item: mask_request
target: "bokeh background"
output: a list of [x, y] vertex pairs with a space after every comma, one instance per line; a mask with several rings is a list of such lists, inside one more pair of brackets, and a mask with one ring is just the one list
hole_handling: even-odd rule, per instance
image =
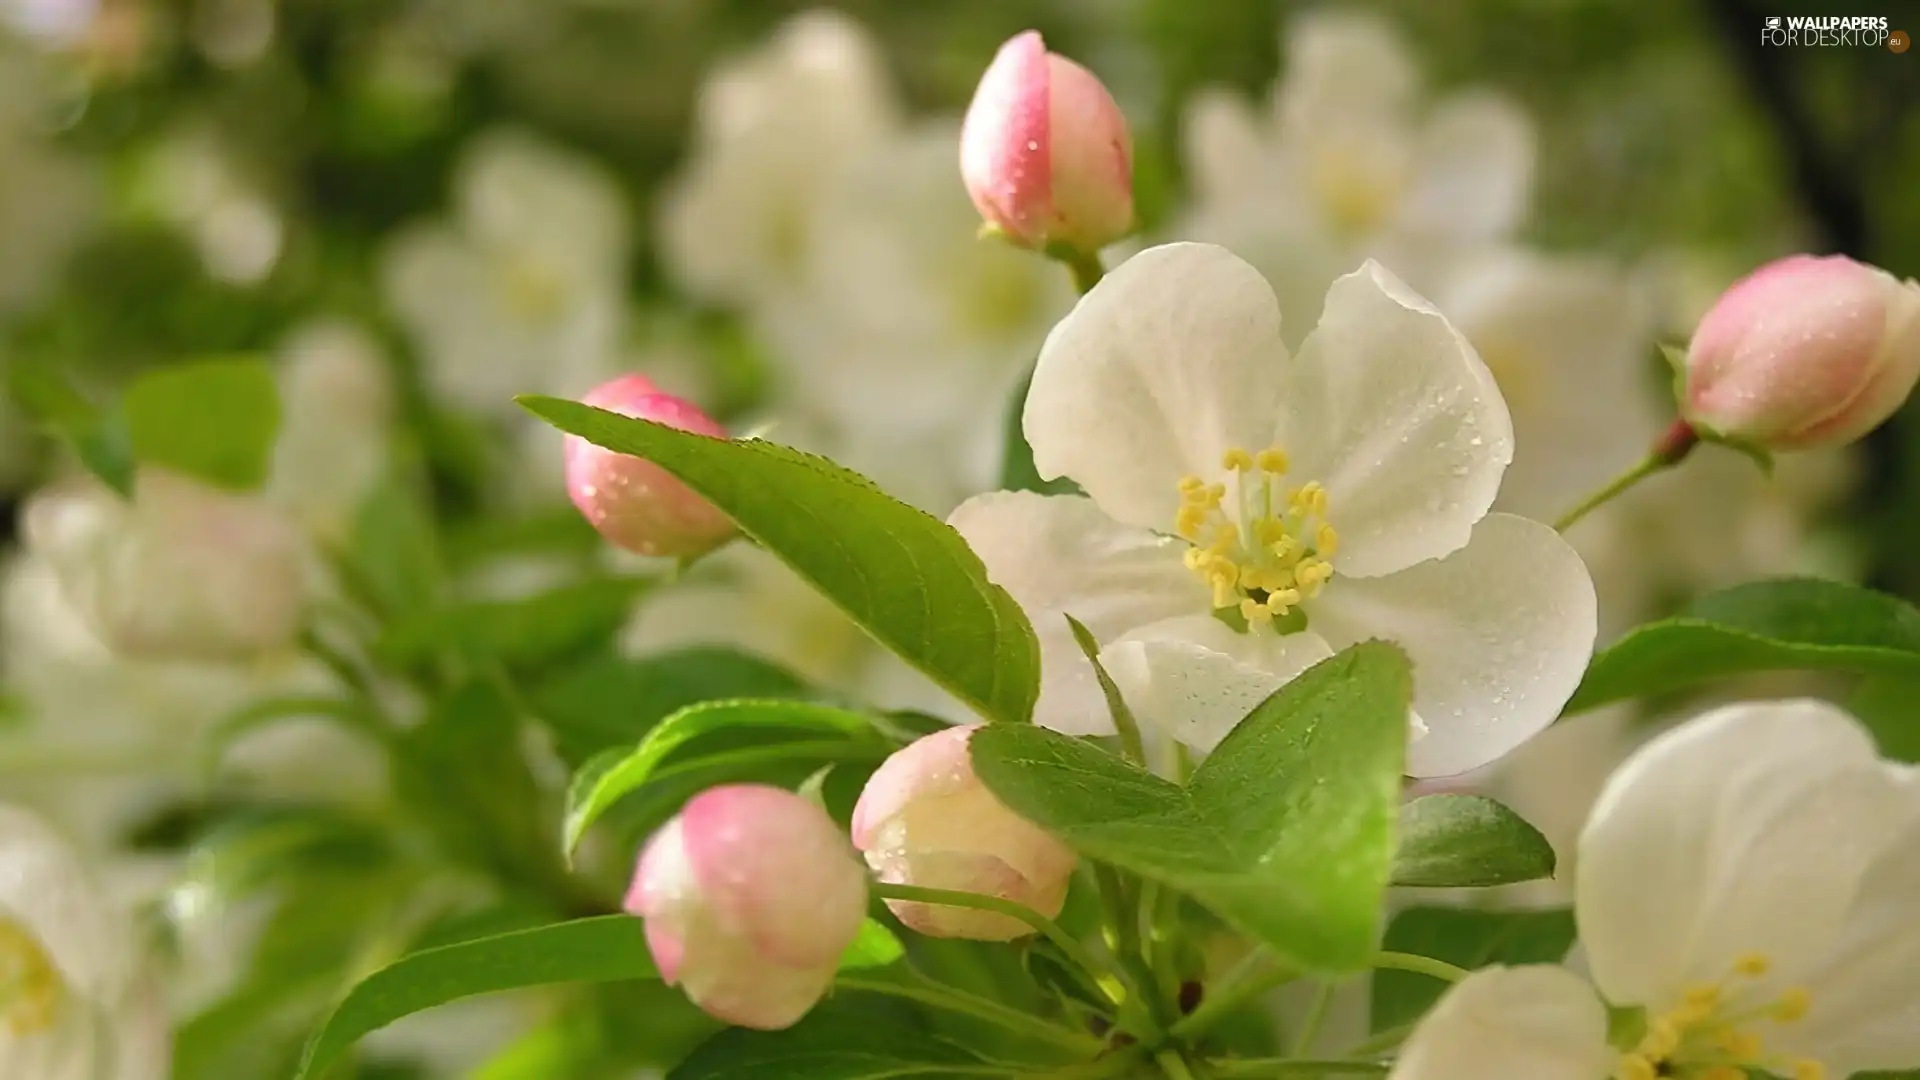
[[[1720, 289], [1763, 260], [1792, 251], [1842, 252], [1912, 277], [1920, 265], [1920, 51], [1763, 46], [1764, 16], [1835, 13], [1831, 5], [1740, 0], [1398, 0], [1335, 6], [1260, 0], [867, 0], [822, 7], [757, 0], [0, 0], [0, 361], [16, 399], [0, 405], [0, 543], [7, 550], [0, 646], [0, 793], [53, 817], [162, 942], [158, 963], [182, 1080], [283, 1077], [319, 1010], [357, 972], [399, 949], [492, 926], [606, 907], [634, 839], [670, 807], [642, 808], [579, 886], [554, 862], [552, 794], [572, 766], [685, 699], [806, 684], [940, 715], [945, 704], [769, 563], [739, 551], [632, 602], [650, 566], [611, 555], [564, 501], [557, 436], [517, 412], [515, 392], [579, 395], [615, 373], [641, 371], [732, 425], [830, 453], [935, 513], [996, 482], [1010, 400], [1046, 329], [1072, 302], [1062, 270], [979, 241], [955, 162], [958, 117], [999, 42], [1028, 27], [1105, 79], [1134, 123], [1141, 239], [1218, 239], [1276, 277], [1292, 331], [1303, 332], [1331, 273], [1378, 254], [1460, 321], [1500, 377], [1521, 434], [1508, 505], [1546, 517], [1628, 462], [1665, 421], [1660, 343], [1680, 342]], [[393, 629], [411, 616], [585, 589], [603, 598], [605, 633], [578, 648], [530, 648], [516, 677], [538, 739], [438, 748], [468, 790], [432, 794], [326, 720], [196, 749], [248, 702], [324, 696], [342, 670], [305, 653], [215, 665], [117, 655], [98, 641], [18, 524], [29, 498], [82, 472], [34, 402], [50, 376], [103, 403], [143, 371], [236, 354], [274, 363], [285, 417], [264, 500], [296, 520], [313, 547], [316, 607], [338, 599], [342, 561], [376, 547], [394, 574], [369, 668], [397, 712], [434, 710], [459, 687], [425, 677]], [[1781, 572], [1846, 577], [1920, 601], [1920, 409], [1911, 408], [1856, 448], [1783, 461], [1774, 478], [1717, 449], [1581, 527], [1610, 635], [1720, 585]], [[663, 1063], [709, 1028], [670, 992], [630, 988], [479, 1004], [397, 1027], [347, 1068], [359, 1077], [624, 1077]], [[1640, 718], [1622, 713], [1545, 741], [1544, 763], [1498, 783], [1552, 835], [1565, 836]], [[408, 805], [467, 798], [493, 806], [477, 845], [409, 817]], [[1388, 210], [1421, 162], [1452, 179], [1416, 229]], [[1429, 122], [1452, 100], [1497, 103], [1485, 138], [1434, 133]], [[1881, 0], [1843, 10], [1920, 33], [1920, 7]]]

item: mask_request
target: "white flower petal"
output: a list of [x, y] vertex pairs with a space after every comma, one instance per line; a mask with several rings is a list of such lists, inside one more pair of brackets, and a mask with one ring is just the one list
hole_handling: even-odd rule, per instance
[[1211, 615], [1189, 615], [1138, 628], [1104, 647], [1100, 658], [1140, 723], [1199, 751], [1210, 752], [1250, 711], [1288, 681], [1333, 652], [1316, 634], [1304, 632], [1281, 636], [1266, 632], [1239, 634]]
[[1617, 771], [1604, 790], [1580, 839], [1576, 911], [1595, 980], [1611, 1002], [1662, 1008], [1676, 1003], [1687, 985], [1723, 981], [1741, 956], [1758, 952], [1770, 958], [1777, 978], [1789, 981], [1810, 969], [1840, 929], [1856, 886], [1873, 858], [1904, 825], [1912, 798], [1878, 761], [1870, 737], [1848, 714], [1823, 701], [1795, 700], [1735, 705], [1717, 709], [1653, 740]]
[[1545, 525], [1509, 515], [1491, 514], [1479, 522], [1466, 546], [1443, 559], [1424, 562], [1384, 578], [1334, 578], [1308, 607], [1312, 626], [1337, 649], [1372, 637], [1393, 641], [1406, 650], [1414, 667], [1414, 711], [1430, 730], [1409, 747], [1408, 772], [1420, 778], [1461, 773], [1498, 759], [1552, 722], [1576, 686], [1590, 656], [1596, 632], [1596, 597], [1581, 559], [1559, 535]]
[[1260, 196], [1261, 180], [1274, 179], [1266, 123], [1249, 102], [1236, 93], [1211, 88], [1197, 94], [1189, 104], [1182, 132], [1188, 176], [1197, 202]]
[[1607, 1011], [1586, 981], [1559, 966], [1538, 966], [1482, 968], [1452, 987], [1421, 1022], [1402, 1049], [1388, 1080], [1606, 1080], [1617, 1055], [1607, 1044]]
[[65, 988], [90, 1003], [115, 1001], [132, 986], [137, 968], [132, 941], [98, 885], [65, 841], [31, 813], [0, 803], [0, 918], [30, 936], [58, 971]]
[[1063, 616], [1071, 613], [1104, 645], [1130, 630], [1182, 614], [1208, 610], [1210, 598], [1205, 587], [1180, 561], [1185, 544], [1114, 522], [1088, 499], [1017, 492], [995, 492], [968, 500], [949, 519], [985, 564], [989, 578], [1009, 592], [1030, 618], [1041, 647], [1042, 681], [1034, 722], [1071, 734], [1111, 733], [1113, 727], [1092, 668], [1081, 653]]
[[1393, 116], [1410, 107], [1419, 79], [1409, 52], [1392, 23], [1377, 15], [1323, 9], [1290, 21], [1285, 78], [1275, 88], [1275, 109], [1290, 133], [1304, 127], [1336, 129], [1373, 118]]
[[1221, 247], [1175, 243], [1141, 252], [1108, 275], [1051, 333], [1041, 351], [1023, 414], [1024, 429], [1043, 477], [1071, 476], [1112, 518], [1141, 528], [1170, 529], [1178, 504], [1178, 482], [1184, 474], [1216, 475], [1225, 448], [1263, 449], [1270, 433], [1288, 358], [1280, 339], [1281, 314], [1271, 288], [1256, 270]]
[[1366, 577], [1390, 573], [1461, 548], [1493, 501], [1512, 452], [1512, 425], [1493, 376], [1461, 334], [1430, 305], [1379, 264], [1370, 262], [1332, 285], [1320, 320], [1290, 371], [1276, 440], [1292, 457], [1296, 476], [1323, 482], [1342, 547], [1335, 566], [1341, 574]]
[[1440, 104], [1428, 118], [1414, 164], [1415, 183], [1400, 211], [1400, 225], [1414, 232], [1442, 235], [1464, 241], [1502, 236], [1515, 228], [1527, 215], [1533, 182], [1537, 142], [1530, 119], [1515, 103], [1493, 93], [1461, 93]]
[[1815, 1058], [1827, 1066], [1830, 1076], [1846, 1076], [1862, 1070], [1908, 1068], [1920, 1062], [1920, 921], [1914, 918], [1914, 898], [1920, 895], [1920, 829], [1914, 828], [1920, 795], [1913, 770], [1889, 766], [1911, 798], [1906, 828], [1890, 841], [1861, 880], [1840, 939], [1805, 983], [1812, 1007], [1805, 1019], [1768, 1033], [1777, 1053]]
[[1514, 458], [1502, 481], [1497, 507], [1541, 519], [1565, 510], [1576, 493], [1593, 490], [1645, 450], [1670, 417], [1662, 417], [1648, 380], [1646, 345], [1653, 335], [1651, 312], [1625, 274], [1602, 260], [1542, 254], [1504, 247], [1466, 258], [1456, 256], [1434, 301], [1469, 340], [1494, 375], [1511, 414], [1515, 435]]
[[1172, 234], [1184, 239], [1221, 245], [1247, 261], [1263, 274], [1274, 291], [1283, 313], [1282, 338], [1289, 350], [1297, 350], [1317, 321], [1331, 283], [1352, 269], [1358, 257], [1350, 244], [1332, 233], [1321, 219], [1320, 210], [1305, 193], [1295, 193], [1279, 182], [1256, 177], [1247, 181], [1263, 188], [1256, 197], [1196, 203], [1180, 220]]

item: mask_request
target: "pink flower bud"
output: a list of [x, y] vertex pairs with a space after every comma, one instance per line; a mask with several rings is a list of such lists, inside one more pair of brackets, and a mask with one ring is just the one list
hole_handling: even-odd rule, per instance
[[[973, 727], [958, 727], [924, 737], [890, 757], [870, 778], [852, 816], [852, 838], [882, 882], [977, 893], [1021, 903], [1049, 917], [1059, 914], [1077, 858], [1071, 849], [1006, 808], [976, 777], [967, 749]], [[1007, 941], [1033, 932], [1030, 926], [1008, 916], [971, 909], [890, 899], [886, 903], [904, 924], [929, 936]]]
[[1798, 255], [1768, 263], [1730, 288], [1701, 321], [1688, 350], [1681, 407], [1684, 419], [1705, 431], [1777, 450], [1849, 443], [1876, 427], [1904, 403], [1920, 375], [1920, 282], [1899, 280], [1884, 271], [1841, 256], [1818, 257]]
[[664, 981], [679, 985], [702, 1010], [729, 1023], [765, 1030], [783, 1029], [797, 1022], [829, 989], [841, 957], [857, 935], [866, 911], [866, 877], [834, 822], [819, 806], [796, 794], [769, 786], [741, 784], [716, 787], [698, 795], [648, 841], [624, 904], [629, 913], [645, 918], [648, 944]]
[[[648, 556], [691, 556], [705, 553], [734, 535], [734, 526], [724, 514], [655, 463], [600, 447], [570, 434], [565, 438], [565, 470], [568, 492], [576, 507], [602, 536], [619, 547]], [[726, 438], [726, 430], [689, 402], [661, 392], [644, 376], [629, 374], [603, 384], [581, 399], [584, 404], [704, 435]]]
[[961, 141], [961, 170], [968, 192], [984, 220], [1024, 246], [1040, 249], [1056, 243], [1090, 254], [1127, 234], [1134, 225], [1131, 136], [1123, 113], [1099, 79], [1075, 62], [1046, 51], [1041, 34], [1029, 30], [1007, 41], [983, 76], [965, 118]]

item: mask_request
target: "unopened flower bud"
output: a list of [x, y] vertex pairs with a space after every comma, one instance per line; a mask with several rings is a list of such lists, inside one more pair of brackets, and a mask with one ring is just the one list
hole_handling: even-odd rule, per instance
[[1079, 64], [1047, 51], [1040, 34], [1029, 30], [1007, 41], [983, 76], [965, 118], [961, 141], [961, 171], [970, 196], [986, 222], [1023, 246], [1039, 249], [1058, 244], [1090, 254], [1130, 233], [1134, 223], [1131, 136], [1123, 113], [1099, 79]]
[[[692, 556], [705, 553], [730, 538], [736, 529], [723, 513], [661, 467], [644, 459], [602, 448], [578, 436], [568, 435], [565, 441], [565, 472], [568, 492], [576, 507], [602, 536], [619, 547], [648, 556]], [[644, 376], [629, 374], [603, 384], [581, 399], [584, 404], [699, 434], [725, 438], [727, 431], [693, 404], [659, 390]]]
[[796, 1023], [828, 991], [841, 957], [857, 935], [866, 911], [866, 876], [832, 819], [816, 804], [787, 790], [743, 783], [708, 789], [690, 802], [646, 844], [625, 902], [626, 911], [645, 919], [649, 948], [664, 981], [679, 985], [702, 1010], [729, 1023], [764, 1030], [778, 1030]]
[[[924, 737], [891, 756], [870, 778], [852, 816], [852, 838], [880, 879], [886, 883], [976, 893], [1017, 902], [1050, 917], [1060, 913], [1077, 857], [1070, 848], [1006, 808], [982, 783], [973, 770], [968, 749], [973, 727], [958, 727]], [[1030, 926], [1009, 916], [974, 909], [890, 899], [886, 903], [905, 925], [930, 936], [1007, 941], [1033, 932]]]
[[1853, 442], [1881, 423], [1905, 402], [1920, 375], [1920, 284], [1841, 256], [1820, 257], [1797, 255], [1769, 263], [1731, 287], [1700, 322], [1686, 356], [1681, 408], [1684, 419], [1706, 432], [1771, 449], [1796, 449]]
[[287, 646], [299, 628], [306, 585], [302, 538], [291, 522], [265, 499], [218, 490], [182, 475], [151, 467], [139, 471], [132, 500], [125, 500], [96, 483], [54, 487], [35, 494], [23, 510], [26, 545], [50, 564], [65, 596], [99, 640], [121, 656], [152, 660], [232, 661]]

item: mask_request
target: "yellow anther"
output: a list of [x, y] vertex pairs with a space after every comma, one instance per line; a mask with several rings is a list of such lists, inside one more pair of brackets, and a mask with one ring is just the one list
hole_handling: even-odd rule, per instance
[[1617, 1070], [1618, 1080], [1658, 1080], [1659, 1073], [1653, 1062], [1639, 1053], [1630, 1053], [1621, 1058]]
[[1687, 988], [1684, 993], [1684, 1001], [1690, 1005], [1706, 1006], [1710, 1009], [1717, 1007], [1721, 999], [1722, 990], [1718, 985], [1706, 984], [1701, 984]]
[[1747, 1080], [1747, 1073], [1742, 1069], [1735, 1066], [1722, 1064], [1713, 1066], [1700, 1075], [1700, 1080]]
[[1714, 1014], [1719, 1005], [1700, 1002], [1687, 1002], [1674, 1010], [1670, 1015], [1682, 1026], [1690, 1027], [1702, 1023]]
[[65, 987], [60, 973], [35, 936], [25, 928], [7, 918], [0, 918], [0, 1028], [19, 1036], [35, 1035], [51, 1029], [58, 1022], [65, 999]]
[[[1328, 495], [1322, 485], [1312, 481], [1283, 493], [1274, 478], [1290, 467], [1285, 453], [1276, 446], [1254, 453], [1235, 447], [1222, 451], [1222, 468], [1235, 475], [1236, 497], [1228, 504], [1228, 484], [1208, 481], [1199, 475], [1179, 479], [1179, 501], [1172, 525], [1175, 534], [1193, 546], [1183, 554], [1183, 563], [1206, 583], [1215, 611], [1238, 607], [1250, 626], [1267, 623], [1314, 597], [1334, 572], [1329, 560], [1339, 539], [1324, 517]], [[1257, 466], [1263, 475], [1250, 475]]]
[[1763, 1041], [1757, 1034], [1726, 1028], [1716, 1033], [1715, 1042], [1719, 1047], [1738, 1060], [1747, 1061], [1759, 1060], [1763, 1053]]
[[1793, 1080], [1827, 1080], [1828, 1072], [1824, 1065], [1817, 1061], [1805, 1059], [1792, 1062], [1792, 1074]]
[[1771, 963], [1768, 957], [1758, 952], [1743, 954], [1735, 961], [1734, 969], [1737, 974], [1752, 978], [1764, 976], [1771, 968]]
[[1670, 1057], [1681, 1043], [1683, 1033], [1680, 1025], [1669, 1015], [1653, 1019], [1646, 1035], [1641, 1040], [1637, 1050], [1653, 1060], [1659, 1061]]
[[1811, 995], [1807, 988], [1795, 987], [1782, 992], [1775, 1005], [1773, 1015], [1776, 1020], [1783, 1023], [1792, 1023], [1804, 1018], [1810, 1009]]

